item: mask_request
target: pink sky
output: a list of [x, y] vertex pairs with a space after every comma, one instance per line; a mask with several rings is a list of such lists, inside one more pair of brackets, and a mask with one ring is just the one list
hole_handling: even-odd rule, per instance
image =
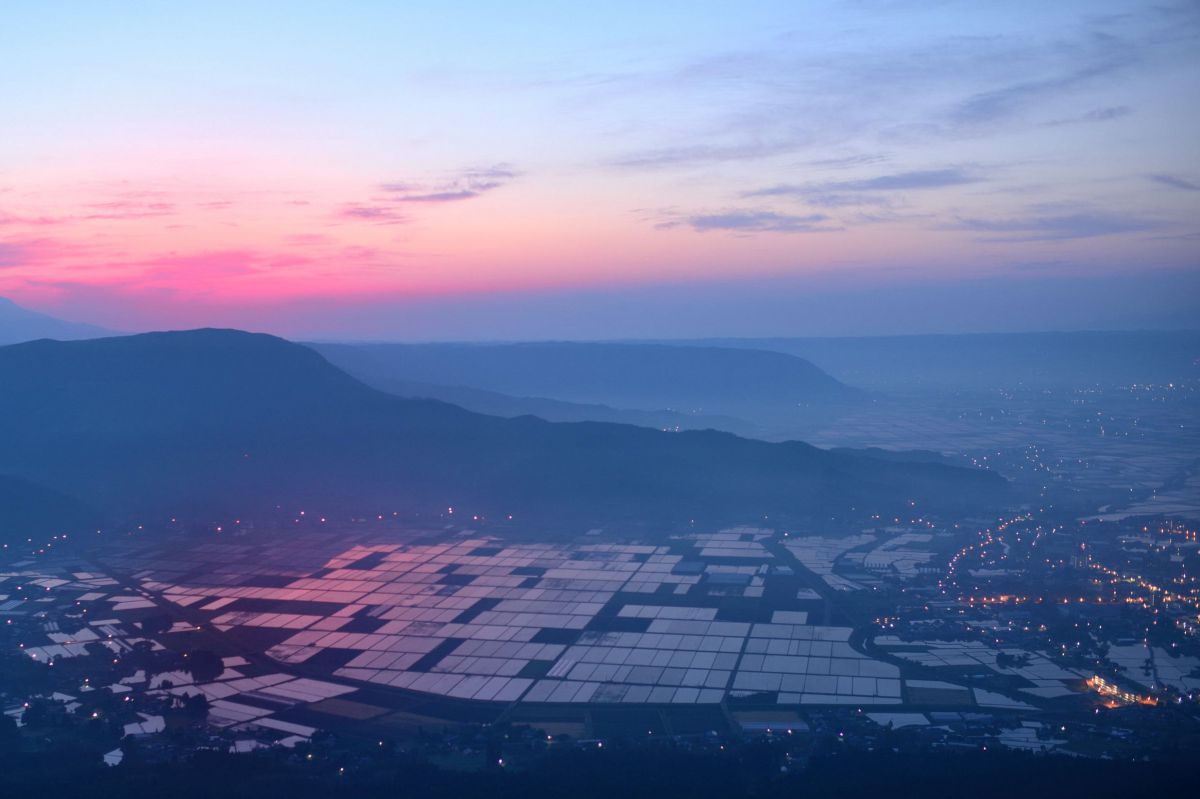
[[[0, 36], [10, 67], [0, 78], [7, 101], [0, 112], [0, 294], [30, 307], [124, 330], [215, 324], [360, 335], [352, 309], [443, 307], [428, 335], [487, 335], [487, 325], [473, 323], [489, 295], [514, 313], [522, 298], [608, 296], [641, 290], [666, 302], [707, 286], [759, 286], [774, 303], [791, 290], [798, 308], [822, 292], [844, 304], [842, 318], [870, 320], [853, 292], [1008, 284], [1007, 297], [1037, 297], [1042, 285], [1077, 286], [1040, 298], [1048, 327], [1053, 310], [1084, 296], [1097, 304], [1087, 326], [1124, 318], [1126, 297], [1143, 316], [1187, 314], [1178, 281], [1198, 274], [1200, 162], [1195, 92], [1200, 91], [1200, 14], [1189, 3], [1155, 8], [1103, 0], [1116, 25], [1087, 2], [1031, 7], [1019, 16], [968, 3], [959, 15], [901, 7], [862, 18], [836, 2], [821, 10], [768, 1], [739, 10], [689, 6], [689, 14], [629, 3], [567, 14], [553, 4], [517, 16], [485, 11], [448, 22], [436, 9], [378, 8], [333, 16], [308, 8], [287, 17], [217, 2], [183, 12], [110, 13], [79, 3], [66, 18], [33, 7], [14, 12]], [[949, 328], [958, 310], [930, 307], [924, 325]], [[723, 320], [754, 317], [754, 300], [715, 310]], [[337, 318], [313, 319], [322, 306], [340, 308]]]

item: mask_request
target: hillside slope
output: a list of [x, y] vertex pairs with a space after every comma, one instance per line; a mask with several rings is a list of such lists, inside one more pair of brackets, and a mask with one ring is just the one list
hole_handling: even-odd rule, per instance
[[331, 362], [373, 386], [387, 390], [403, 381], [454, 387], [466, 387], [522, 398], [537, 398], [641, 411], [669, 411], [683, 416], [736, 418], [756, 425], [795, 421], [814, 410], [860, 402], [864, 393], [841, 383], [806, 360], [786, 354], [742, 348], [682, 347], [650, 343], [535, 342], [514, 344], [312, 344]]
[[1003, 501], [1008, 485], [992, 473], [927, 463], [896, 463], [851, 453], [831, 453], [797, 442], [771, 444], [711, 431], [672, 433], [607, 423], [556, 424], [530, 417], [503, 419], [477, 414], [438, 401], [397, 398], [365, 386], [306, 347], [269, 336], [222, 330], [200, 330], [69, 342], [37, 341], [0, 348], [0, 441], [0, 474], [11, 474], [69, 494], [116, 517], [163, 513], [249, 513], [278, 505], [366, 513], [388, 510], [429, 511], [455, 506], [472, 513], [513, 515], [533, 523], [575, 521], [590, 524], [629, 519], [668, 522], [822, 517], [852, 507], [897, 508], [911, 498], [934, 507]]

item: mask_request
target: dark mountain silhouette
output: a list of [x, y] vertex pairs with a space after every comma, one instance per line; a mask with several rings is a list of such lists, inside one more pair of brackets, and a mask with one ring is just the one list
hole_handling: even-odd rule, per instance
[[768, 516], [783, 520], [823, 517], [853, 507], [885, 510], [915, 499], [926, 507], [994, 505], [1006, 498], [1007, 483], [992, 473], [931, 463], [892, 462], [851, 453], [829, 453], [799, 442], [771, 444], [711, 431], [672, 433], [605, 423], [554, 424], [530, 417], [504, 419], [477, 414], [437, 401], [399, 398], [367, 387], [308, 348], [269, 336], [225, 330], [199, 330], [69, 342], [37, 341], [0, 348], [0, 470], [74, 496], [114, 518], [130, 519], [142, 514], [251, 513], [279, 505], [332, 512], [437, 511], [452, 505], [468, 513], [511, 514], [525, 524], [597, 524], [632, 520], [653, 523], [738, 521]]
[[373, 344], [311, 345], [336, 365], [373, 386], [393, 391], [396, 383], [410, 382], [477, 389], [520, 398], [541, 398], [622, 409], [669, 411], [684, 415], [727, 417], [719, 426], [728, 430], [742, 420], [742, 426], [794, 426], [813, 412], [862, 400], [863, 393], [844, 385], [809, 362], [787, 354], [751, 349], [695, 346], [685, 348], [653, 343], [540, 342], [511, 344]]
[[113, 335], [113, 331], [90, 325], [66, 321], [24, 308], [5, 298], [0, 297], [0, 345], [29, 341], [42, 338], [65, 340], [87, 339]]

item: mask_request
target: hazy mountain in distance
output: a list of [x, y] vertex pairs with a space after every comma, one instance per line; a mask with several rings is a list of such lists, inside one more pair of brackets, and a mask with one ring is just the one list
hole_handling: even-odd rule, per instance
[[367, 387], [306, 347], [269, 336], [224, 330], [199, 330], [69, 342], [37, 341], [0, 348], [0, 471], [53, 488], [123, 520], [146, 514], [247, 514], [279, 505], [332, 512], [443, 511], [449, 506], [494, 517], [509, 513], [528, 525], [593, 525], [630, 520], [659, 524], [750, 520], [766, 515], [775, 520], [824, 518], [848, 508], [901, 508], [912, 498], [927, 507], [993, 507], [1008, 500], [1008, 483], [991, 472], [926, 463], [892, 462], [851, 453], [830, 453], [799, 442], [772, 444], [711, 431], [673, 433], [606, 423], [555, 424], [531, 417], [505, 419], [473, 413], [439, 401], [402, 399]]
[[113, 335], [113, 331], [87, 324], [71, 322], [24, 308], [4, 297], [0, 297], [0, 345], [16, 343], [43, 338], [63, 340], [73, 340], [94, 338]]
[[740, 348], [680, 347], [650, 343], [603, 343], [537, 342], [510, 344], [428, 344], [366, 343], [346, 345], [312, 344], [335, 364], [380, 389], [401, 381], [472, 388], [518, 397], [531, 397], [620, 408], [742, 419], [756, 428], [802, 430], [806, 422], [865, 399], [865, 394], [838, 381], [806, 360], [781, 353]]
[[371, 386], [398, 396], [441, 400], [480, 413], [508, 418], [529, 415], [556, 422], [600, 421], [636, 425], [668, 430], [685, 429], [717, 429], [758, 438], [762, 431], [751, 422], [733, 417], [704, 414], [690, 414], [666, 410], [646, 410], [614, 408], [603, 404], [572, 402], [541, 397], [514, 396], [467, 386], [448, 386], [408, 380], [396, 376], [396, 370], [389, 368], [388, 349], [354, 344], [321, 344], [311, 346], [340, 368]]
[[848, 338], [778, 338], [710, 339], [672, 342], [678, 345], [736, 347], [780, 352], [806, 358], [837, 377], [855, 385], [882, 391], [912, 389], [986, 390], [1017, 387], [1048, 388], [1178, 382], [1200, 376], [1200, 330], [1140, 331], [932, 335]]
[[949, 465], [955, 465], [955, 460], [941, 453], [928, 450], [890, 450], [877, 447], [852, 448], [844, 447], [831, 447], [828, 451], [839, 453], [849, 453], [896, 462], [910, 462], [939, 463]]
[[550, 421], [561, 422], [595, 421], [634, 425], [665, 430], [690, 430], [717, 429], [752, 436], [756, 428], [750, 422], [732, 417], [682, 413], [671, 411], [648, 411], [632, 409], [619, 409], [597, 404], [576, 403], [536, 397], [516, 397], [469, 387], [439, 386], [431, 384], [394, 381], [387, 384], [368, 383], [374, 387], [399, 396], [440, 400], [480, 413], [508, 418], [530, 415]]

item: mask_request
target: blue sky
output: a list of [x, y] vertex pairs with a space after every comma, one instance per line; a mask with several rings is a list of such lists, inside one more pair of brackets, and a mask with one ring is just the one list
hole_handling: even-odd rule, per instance
[[[645, 3], [28, 3], [7, 9], [0, 50], [0, 293], [40, 310], [126, 329], [222, 324], [300, 335], [440, 338], [863, 333], [1186, 325], [1197, 311], [1200, 228], [1200, 4], [1193, 2], [846, 2]], [[907, 297], [920, 316], [889, 311], [887, 297]]]

